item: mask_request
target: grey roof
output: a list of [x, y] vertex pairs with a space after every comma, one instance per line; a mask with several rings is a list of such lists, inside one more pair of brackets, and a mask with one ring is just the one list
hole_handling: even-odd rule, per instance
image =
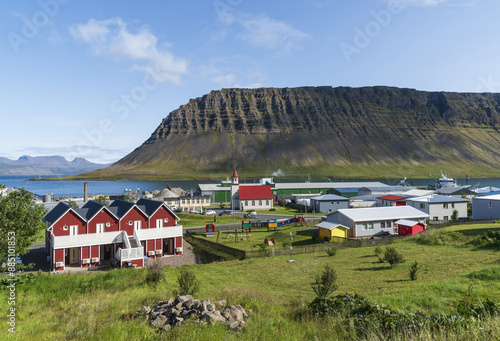
[[135, 204], [124, 200], [119, 199], [115, 199], [108, 207], [109, 209], [116, 217], [121, 218], [129, 212]]
[[383, 186], [366, 186], [360, 189], [367, 189], [372, 191], [381, 191], [385, 192], [398, 191], [407, 191], [413, 189], [415, 189], [415, 187], [397, 186], [390, 186], [387, 185]]
[[347, 229], [351, 229], [350, 228], [341, 224], [333, 223], [325, 221], [322, 221], [316, 225], [316, 227], [323, 228], [328, 230], [332, 230], [338, 227], [343, 227]]
[[146, 215], [150, 216], [152, 215], [162, 206], [163, 202], [154, 200], [151, 200], [142, 198], [137, 201], [137, 205]]
[[336, 212], [330, 213], [326, 215], [338, 214], [342, 214], [356, 222], [368, 221], [385, 220], [405, 219], [428, 218], [429, 215], [413, 207], [409, 206], [392, 206], [390, 207], [382, 207], [351, 209], [340, 209]]
[[468, 200], [466, 199], [453, 197], [449, 196], [445, 196], [434, 194], [432, 195], [419, 197], [407, 199], [407, 201], [421, 202], [434, 203], [451, 203], [464, 202], [468, 202]]
[[83, 217], [88, 221], [94, 217], [105, 205], [96, 202], [92, 200], [88, 200], [80, 209], [74, 210], [76, 211]]
[[349, 201], [349, 198], [347, 198], [340, 196], [332, 194], [325, 194], [327, 195], [322, 195], [313, 197], [311, 198], [312, 200], [321, 201]]
[[340, 193], [348, 193], [353, 192], [357, 193], [359, 189], [359, 187], [336, 187], [331, 189], [334, 190]]
[[45, 215], [44, 220], [44, 221], [49, 223], [51, 225], [64, 215], [66, 212], [70, 210], [70, 207], [67, 203], [63, 202], [59, 202], [54, 208]]

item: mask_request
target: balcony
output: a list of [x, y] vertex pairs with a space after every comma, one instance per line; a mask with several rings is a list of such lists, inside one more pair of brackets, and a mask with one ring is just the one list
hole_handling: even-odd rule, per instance
[[181, 237], [183, 233], [183, 229], [182, 225], [175, 225], [173, 226], [158, 228], [140, 229], [142, 230], [135, 231], [139, 240], [162, 239], [166, 238]]

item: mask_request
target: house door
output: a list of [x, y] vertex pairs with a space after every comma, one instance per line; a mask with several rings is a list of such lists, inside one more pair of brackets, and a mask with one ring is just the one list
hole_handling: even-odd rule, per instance
[[79, 264], [80, 258], [80, 249], [78, 248], [73, 248], [69, 249], [69, 256], [70, 264]]
[[108, 245], [100, 245], [100, 260], [106, 260], [110, 259], [114, 256], [113, 253], [113, 248], [111, 244], [106, 244]]
[[134, 221], [134, 230], [137, 231], [141, 229], [141, 221]]
[[163, 240], [163, 255], [172, 255], [173, 253], [173, 238], [164, 239]]

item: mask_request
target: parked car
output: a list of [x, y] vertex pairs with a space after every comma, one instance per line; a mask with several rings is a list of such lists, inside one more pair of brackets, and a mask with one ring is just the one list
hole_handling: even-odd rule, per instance
[[[1, 265], [2, 271], [4, 271], [8, 268], [8, 264], [7, 260], [9, 259], [4, 258]], [[15, 264], [16, 266], [20, 266], [24, 265], [24, 264], [22, 260], [18, 255], [15, 259]]]
[[212, 210], [206, 210], [205, 213], [205, 215], [209, 215], [214, 216], [216, 215], [216, 211]]
[[195, 214], [200, 214], [200, 211], [198, 210], [191, 210], [190, 213]]
[[220, 216], [231, 215], [234, 213], [230, 210], [226, 210], [219, 212], [219, 214], [218, 215]]
[[254, 211], [253, 211], [251, 212], [250, 212], [244, 215], [244, 218], [258, 218], [258, 213]]

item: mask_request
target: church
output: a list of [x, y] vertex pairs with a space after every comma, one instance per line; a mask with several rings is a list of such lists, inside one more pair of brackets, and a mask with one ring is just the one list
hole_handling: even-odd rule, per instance
[[236, 168], [234, 168], [231, 180], [231, 205], [233, 210], [239, 210], [243, 211], [254, 210], [268, 210], [273, 208], [273, 195], [270, 185], [254, 184], [250, 184], [240, 185]]

